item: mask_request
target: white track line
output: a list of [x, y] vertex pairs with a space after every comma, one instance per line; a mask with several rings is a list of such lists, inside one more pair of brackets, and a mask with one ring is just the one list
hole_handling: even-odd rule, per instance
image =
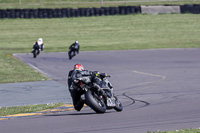
[[153, 74], [149, 73], [147, 73], [136, 71], [132, 71], [132, 72], [140, 74], [152, 76], [157, 77], [163, 78], [161, 79], [164, 80], [166, 79], [166, 76], [158, 75]]
[[28, 65], [37, 71], [48, 77], [51, 77], [49, 75], [37, 67], [29, 63], [27, 63]]

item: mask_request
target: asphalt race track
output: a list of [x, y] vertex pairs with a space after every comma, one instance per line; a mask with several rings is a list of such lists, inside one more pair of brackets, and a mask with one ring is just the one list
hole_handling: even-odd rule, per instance
[[21, 118], [0, 121], [0, 131], [3, 133], [78, 133], [103, 133], [146, 133], [149, 131], [164, 131], [189, 128], [200, 128], [200, 108], [199, 104], [200, 98], [200, 49], [196, 48], [190, 48], [188, 49], [169, 49], [147, 50], [108, 51], [86, 52], [82, 52], [71, 60], [68, 60], [68, 56], [66, 52], [60, 53], [42, 53], [35, 59], [33, 58], [31, 53], [27, 54], [15, 54], [16, 57], [50, 77], [52, 79], [59, 83], [67, 86], [66, 82], [68, 71], [72, 69], [74, 64], [79, 63], [83, 64], [86, 70], [97, 70], [101, 72], [106, 72], [112, 76], [110, 79], [114, 87], [115, 93], [121, 101], [124, 107], [123, 112], [117, 112], [113, 110], [109, 110], [104, 114], [96, 114], [94, 111], [87, 107], [79, 112], [75, 111], [70, 111], [54, 114], [36, 116]]

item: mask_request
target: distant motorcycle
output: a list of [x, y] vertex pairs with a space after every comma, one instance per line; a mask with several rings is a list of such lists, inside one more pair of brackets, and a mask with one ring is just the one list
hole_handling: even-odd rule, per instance
[[[88, 84], [84, 83], [81, 79], [78, 79], [75, 81], [79, 86], [85, 93], [83, 95], [85, 96], [86, 104], [97, 113], [104, 113], [109, 109], [114, 109], [119, 112], [123, 110], [123, 107], [121, 103], [117, 97], [112, 92], [111, 94], [111, 90], [108, 85], [106, 81], [107, 80], [109, 80], [105, 77], [109, 77], [111, 76], [100, 75], [101, 78], [103, 82], [102, 89], [105, 92], [103, 96], [98, 93], [92, 86], [92, 84]], [[114, 96], [111, 95], [113, 94]]]
[[77, 55], [75, 54], [79, 54], [79, 49], [80, 47], [78, 43], [73, 43], [69, 48], [68, 55], [70, 60], [75, 56]]
[[40, 50], [39, 45], [34, 45], [33, 48], [32, 54], [33, 52], [33, 58], [35, 58], [40, 54]]

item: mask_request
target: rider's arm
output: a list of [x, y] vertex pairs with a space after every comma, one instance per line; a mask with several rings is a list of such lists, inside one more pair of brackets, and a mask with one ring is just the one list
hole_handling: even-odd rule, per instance
[[93, 72], [92, 71], [84, 70], [80, 72], [82, 76], [92, 76], [93, 74]]
[[73, 72], [71, 78], [72, 76], [72, 81], [74, 82], [78, 82], [76, 81], [80, 80], [84, 82], [87, 83], [91, 82], [91, 75], [90, 71], [89, 71], [83, 70], [85, 71], [75, 71]]
[[69, 49], [71, 49], [73, 45], [74, 44], [70, 45]]
[[92, 72], [90, 71], [84, 70], [82, 71], [73, 71], [72, 75], [71, 73], [71, 77], [73, 80], [80, 79], [86, 77], [92, 76]]
[[73, 71], [74, 70], [70, 70], [68, 74], [68, 78], [71, 78]]

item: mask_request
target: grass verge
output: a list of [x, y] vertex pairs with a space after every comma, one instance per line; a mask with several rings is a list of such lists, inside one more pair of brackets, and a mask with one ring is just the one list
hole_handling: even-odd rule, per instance
[[161, 132], [163, 131], [155, 132], [146, 132], [149, 133], [200, 133], [200, 129], [181, 129], [181, 130], [167, 131]]
[[22, 106], [10, 107], [4, 107], [0, 108], [0, 116], [5, 116], [17, 114], [22, 113], [27, 113], [40, 111], [48, 109], [50, 109], [60, 106], [64, 105], [64, 103], [57, 103], [53, 104], [47, 104], [31, 105]]

